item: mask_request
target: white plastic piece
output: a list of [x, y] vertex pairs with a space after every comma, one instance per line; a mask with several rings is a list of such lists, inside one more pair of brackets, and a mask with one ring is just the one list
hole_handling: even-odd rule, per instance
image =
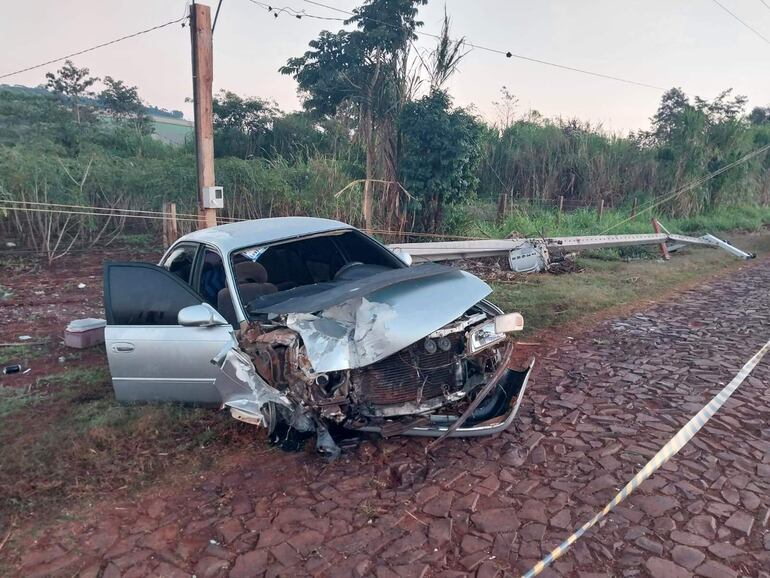
[[85, 318], [71, 321], [67, 326], [66, 331], [72, 333], [78, 333], [96, 329], [100, 329], [106, 327], [106, 322], [104, 319], [92, 318]]
[[220, 209], [224, 207], [223, 186], [210, 186], [208, 187], [203, 187], [202, 194], [203, 208], [209, 208]]
[[495, 332], [499, 334], [509, 333], [523, 330], [524, 326], [524, 320], [522, 315], [517, 312], [497, 316], [494, 318]]

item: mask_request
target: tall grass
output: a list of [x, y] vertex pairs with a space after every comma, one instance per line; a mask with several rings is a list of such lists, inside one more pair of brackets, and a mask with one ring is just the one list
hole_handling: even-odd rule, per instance
[[672, 233], [688, 234], [734, 230], [757, 231], [770, 223], [770, 206], [747, 205], [713, 209], [692, 217], [672, 217], [656, 211], [638, 214], [635, 219], [630, 219], [631, 213], [629, 208], [605, 210], [600, 221], [594, 208], [566, 211], [559, 215], [558, 210], [540, 207], [518, 208], [501, 222], [487, 221], [480, 223], [467, 224], [456, 232], [461, 235], [503, 238], [511, 235], [527, 237], [550, 236], [569, 236], [599, 234], [606, 232], [612, 234], [652, 233], [651, 218], [656, 218]]

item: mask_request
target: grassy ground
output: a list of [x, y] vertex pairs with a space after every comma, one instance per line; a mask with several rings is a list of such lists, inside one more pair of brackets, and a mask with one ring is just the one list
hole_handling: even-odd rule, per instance
[[612, 234], [642, 233], [653, 233], [650, 221], [652, 217], [657, 218], [670, 232], [683, 234], [728, 231], [757, 231], [770, 222], [770, 206], [757, 206], [725, 207], [693, 217], [676, 219], [652, 212], [640, 213], [635, 220], [628, 220], [631, 208], [608, 209], [604, 213], [601, 221], [597, 221], [597, 212], [593, 209], [580, 209], [572, 211], [565, 211], [560, 218], [554, 209], [534, 207], [524, 205], [517, 208], [499, 224], [489, 223], [475, 224], [459, 233], [471, 236], [486, 236], [494, 238], [503, 238], [512, 233], [527, 237], [536, 236], [565, 236], [603, 234], [608, 228]]
[[[581, 257], [576, 262], [584, 269], [581, 273], [558, 275], [540, 274], [523, 276], [519, 283], [493, 283], [495, 291], [492, 300], [508, 311], [519, 311], [524, 315], [526, 335], [615, 307], [647, 299], [652, 300], [669, 290], [704, 278], [712, 274], [740, 267], [746, 263], [722, 251], [703, 248], [681, 250], [673, 254], [670, 261], [664, 262], [655, 256], [656, 247], [646, 258], [626, 262], [615, 252], [596, 253], [593, 257]], [[740, 248], [762, 255], [770, 252], [770, 234], [743, 234], [731, 236], [731, 240]]]
[[258, 439], [253, 429], [214, 409], [194, 408], [171, 405], [158, 406], [122, 405], [115, 402], [106, 367], [78, 367], [74, 361], [66, 371], [41, 378], [30, 388], [0, 387], [0, 517], [34, 515], [42, 519], [63, 514], [79, 498], [91, 499], [99, 495], [114, 495], [140, 488], [155, 480], [170, 468], [188, 472], [207, 468], [224, 448], [247, 447]]

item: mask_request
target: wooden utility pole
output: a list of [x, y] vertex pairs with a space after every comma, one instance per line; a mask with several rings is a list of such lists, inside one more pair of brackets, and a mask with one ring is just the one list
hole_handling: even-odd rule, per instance
[[204, 207], [204, 187], [215, 186], [214, 157], [212, 87], [213, 79], [213, 48], [210, 10], [209, 6], [193, 3], [190, 8], [190, 26], [191, 34], [194, 113], [199, 208], [198, 215], [198, 228], [216, 227], [216, 209]]
[[164, 247], [168, 249], [178, 237], [178, 230], [176, 212], [176, 203], [172, 202], [164, 203], [164, 212], [163, 231]]

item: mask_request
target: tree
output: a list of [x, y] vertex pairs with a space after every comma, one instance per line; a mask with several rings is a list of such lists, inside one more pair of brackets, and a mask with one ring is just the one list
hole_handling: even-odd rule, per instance
[[[317, 114], [331, 116], [350, 104], [354, 107], [358, 122], [357, 133], [366, 146], [366, 174], [363, 203], [364, 222], [367, 229], [372, 229], [373, 209], [372, 186], [376, 176], [378, 160], [383, 167], [383, 180], [391, 182], [398, 176], [398, 136], [393, 129], [406, 98], [405, 94], [407, 59], [410, 43], [416, 38], [414, 30], [423, 23], [416, 21], [418, 6], [426, 4], [427, 0], [366, 0], [363, 6], [356, 8], [352, 17], [344, 23], [356, 25], [356, 30], [335, 32], [324, 31], [309, 44], [310, 48], [303, 56], [290, 59], [280, 72], [294, 77], [304, 98], [304, 108]], [[389, 223], [399, 211], [398, 193], [393, 194], [394, 187], [388, 187], [383, 205], [387, 207]]]
[[480, 159], [482, 126], [475, 118], [462, 109], [452, 109], [449, 95], [443, 90], [433, 90], [429, 95], [405, 105], [399, 122], [403, 137], [403, 152], [402, 171], [404, 184], [418, 205], [423, 231], [438, 232], [442, 221], [445, 204], [467, 201], [474, 196], [478, 183], [478, 168]]
[[753, 125], [761, 125], [770, 124], [770, 106], [766, 107], [761, 107], [757, 106], [752, 109], [747, 118], [749, 122]]
[[80, 123], [81, 119], [80, 101], [83, 96], [91, 96], [93, 93], [87, 90], [100, 79], [90, 76], [89, 68], [77, 68], [71, 60], [66, 60], [64, 66], [54, 74], [50, 72], [46, 74], [47, 86], [54, 93], [71, 104], [73, 112], [78, 123]]
[[431, 56], [430, 85], [431, 91], [441, 90], [449, 79], [457, 69], [459, 63], [467, 53], [462, 51], [465, 41], [464, 37], [458, 40], [452, 40], [450, 34], [450, 21], [445, 8], [444, 19], [436, 48], [432, 52]]
[[[652, 130], [641, 135], [641, 141], [656, 148], [661, 171], [667, 178], [670, 189], [675, 189], [693, 180], [701, 178], [748, 153], [749, 141], [746, 137], [745, 124], [743, 113], [747, 99], [741, 95], [732, 96], [732, 89], [724, 90], [712, 102], [696, 96], [692, 102], [680, 88], [672, 88], [663, 95], [658, 111], [652, 119]], [[730, 176], [722, 175], [708, 180], [685, 195], [677, 196], [674, 205], [678, 213], [687, 215], [715, 205], [726, 195], [739, 194], [743, 179], [749, 170], [747, 164], [732, 170]], [[729, 182], [732, 188], [725, 188]]]
[[255, 156], [264, 145], [265, 137], [269, 134], [278, 115], [278, 109], [266, 101], [258, 98], [244, 98], [232, 92], [223, 90], [215, 96], [213, 103], [213, 109], [215, 137], [215, 148], [218, 156], [234, 156], [242, 158], [250, 158]]
[[98, 98], [102, 106], [119, 122], [133, 124], [139, 134], [149, 134], [152, 129], [149, 118], [145, 111], [144, 104], [138, 95], [137, 86], [127, 86], [123, 81], [114, 79], [110, 76], [106, 76], [103, 81], [106, 87], [99, 93]]

